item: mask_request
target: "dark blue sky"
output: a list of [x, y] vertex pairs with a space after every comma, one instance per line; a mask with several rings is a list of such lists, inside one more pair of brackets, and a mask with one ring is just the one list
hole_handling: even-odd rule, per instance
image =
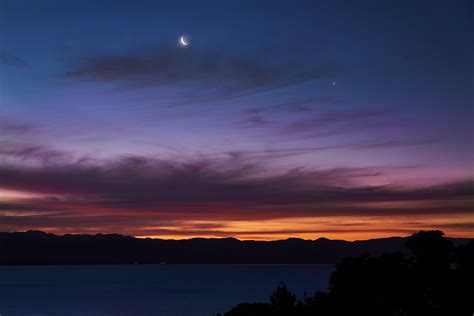
[[[285, 235], [316, 236], [318, 229], [352, 239], [358, 232], [331, 227], [334, 216], [345, 216], [345, 221], [360, 223], [360, 235], [397, 233], [394, 227], [403, 222], [401, 234], [420, 227], [474, 223], [473, 211], [464, 200], [435, 209], [430, 197], [405, 197], [413, 191], [468, 182], [473, 176], [473, 91], [474, 84], [473, 1], [42, 1], [0, 0], [0, 166], [9, 180], [0, 183], [5, 221], [4, 230], [46, 228], [42, 220], [49, 220], [52, 231], [120, 231], [136, 235], [170, 235], [169, 227], [180, 232], [173, 235], [233, 235], [244, 238], [269, 238], [269, 232], [245, 233], [243, 228], [255, 225], [254, 219], [279, 221], [275, 227], [285, 226], [290, 217], [301, 229]], [[109, 177], [109, 170], [126, 178], [131, 173], [138, 179], [127, 188], [128, 193], [139, 187], [148, 194], [120, 198], [103, 188], [122, 180]], [[370, 234], [371, 226], [386, 218], [386, 207], [399, 209], [400, 222]], [[69, 212], [94, 215], [94, 219], [80, 225], [50, 215], [58, 210], [71, 217]], [[198, 178], [196, 186], [214, 190], [224, 198], [211, 198], [193, 186], [186, 188], [177, 184], [188, 178]], [[374, 197], [348, 198], [344, 205], [331, 205], [362, 188], [381, 190]], [[84, 174], [99, 169], [105, 174], [94, 181], [96, 189], [81, 188]], [[34, 211], [45, 215], [30, 219], [24, 194], [45, 205]], [[287, 189], [285, 201], [275, 202], [260, 197], [279, 187]], [[134, 227], [126, 230], [120, 222], [137, 210], [146, 211]], [[312, 196], [321, 189], [329, 197], [342, 188], [345, 192], [333, 199]], [[380, 208], [372, 225], [366, 210]], [[63, 182], [49, 184], [43, 177], [64, 177]], [[21, 220], [9, 213], [13, 206], [24, 213]], [[185, 34], [191, 45], [182, 48], [177, 42]], [[154, 191], [174, 183], [164, 197]], [[217, 227], [201, 231], [193, 227], [201, 224]], [[253, 196], [254, 185], [264, 190], [258, 198]], [[421, 214], [436, 214], [435, 218], [420, 218]], [[151, 174], [153, 179], [143, 179], [142, 172]], [[53, 196], [62, 202], [47, 203]], [[126, 216], [116, 209], [129, 209]], [[217, 224], [210, 219], [221, 218]], [[302, 229], [305, 224], [314, 228]]]

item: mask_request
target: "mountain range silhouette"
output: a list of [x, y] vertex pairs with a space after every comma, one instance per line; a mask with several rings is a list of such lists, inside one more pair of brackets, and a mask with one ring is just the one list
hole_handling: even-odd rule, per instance
[[[115, 234], [77, 235], [67, 234], [61, 236], [40, 231], [29, 231], [25, 232], [0, 233], [0, 265], [54, 265], [91, 264], [234, 264], [334, 264], [346, 257], [356, 257], [364, 254], [375, 255], [394, 252], [407, 253], [405, 245], [407, 238], [403, 237], [394, 237], [351, 242], [342, 240], [331, 240], [324, 238], [313, 240], [306, 240], [294, 238], [275, 241], [243, 241], [233, 238], [212, 239], [198, 238], [183, 240], [145, 239]], [[464, 244], [472, 240], [466, 238], [450, 238], [454, 245]]]

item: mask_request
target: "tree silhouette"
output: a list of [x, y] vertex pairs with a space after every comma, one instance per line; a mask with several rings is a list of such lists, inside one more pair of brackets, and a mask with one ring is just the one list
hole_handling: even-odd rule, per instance
[[411, 251], [414, 256], [416, 263], [423, 271], [427, 271], [431, 273], [435, 272], [439, 273], [449, 270], [450, 256], [453, 250], [453, 243], [444, 237], [444, 233], [438, 230], [435, 231], [422, 231], [415, 233], [409, 238], [405, 244], [407, 248]]
[[289, 291], [285, 284], [280, 284], [270, 297], [270, 302], [272, 307], [278, 315], [287, 315], [291, 311], [295, 310], [296, 299], [295, 295]]
[[420, 231], [407, 239], [406, 246], [411, 251], [411, 257], [400, 253], [390, 253], [375, 257], [364, 255], [359, 257], [343, 259], [337, 266], [330, 278], [329, 291], [317, 293], [300, 301], [282, 284], [274, 292], [270, 298], [270, 304], [240, 304], [230, 310], [225, 316], [242, 316], [247, 315], [305, 316], [309, 315], [324, 316], [354, 315], [375, 316], [418, 316], [422, 315], [445, 316], [472, 316], [474, 312], [474, 241], [455, 248], [441, 231]]

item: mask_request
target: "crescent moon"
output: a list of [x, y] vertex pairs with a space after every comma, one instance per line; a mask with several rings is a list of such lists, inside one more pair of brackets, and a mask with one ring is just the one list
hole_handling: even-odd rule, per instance
[[182, 37], [181, 35], [180, 40], [181, 45], [186, 46], [189, 44], [185, 41], [185, 39], [183, 35]]

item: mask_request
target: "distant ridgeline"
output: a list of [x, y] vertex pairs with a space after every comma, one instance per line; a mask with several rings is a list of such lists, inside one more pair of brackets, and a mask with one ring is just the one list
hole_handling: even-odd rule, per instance
[[[213, 239], [196, 238], [187, 240], [142, 239], [115, 234], [109, 235], [100, 234], [94, 235], [66, 235], [60, 236], [39, 231], [27, 231], [29, 232], [0, 233], [0, 265], [89, 264], [196, 264], [204, 263], [215, 264], [264, 264], [284, 264], [335, 263], [345, 257], [355, 257], [364, 254], [377, 255], [396, 251], [407, 252], [404, 245], [406, 238], [397, 237], [350, 242], [346, 241], [321, 238], [316, 240], [305, 240], [292, 238], [278, 241], [241, 241], [233, 238]], [[450, 239], [456, 245], [467, 243], [471, 239]]]

